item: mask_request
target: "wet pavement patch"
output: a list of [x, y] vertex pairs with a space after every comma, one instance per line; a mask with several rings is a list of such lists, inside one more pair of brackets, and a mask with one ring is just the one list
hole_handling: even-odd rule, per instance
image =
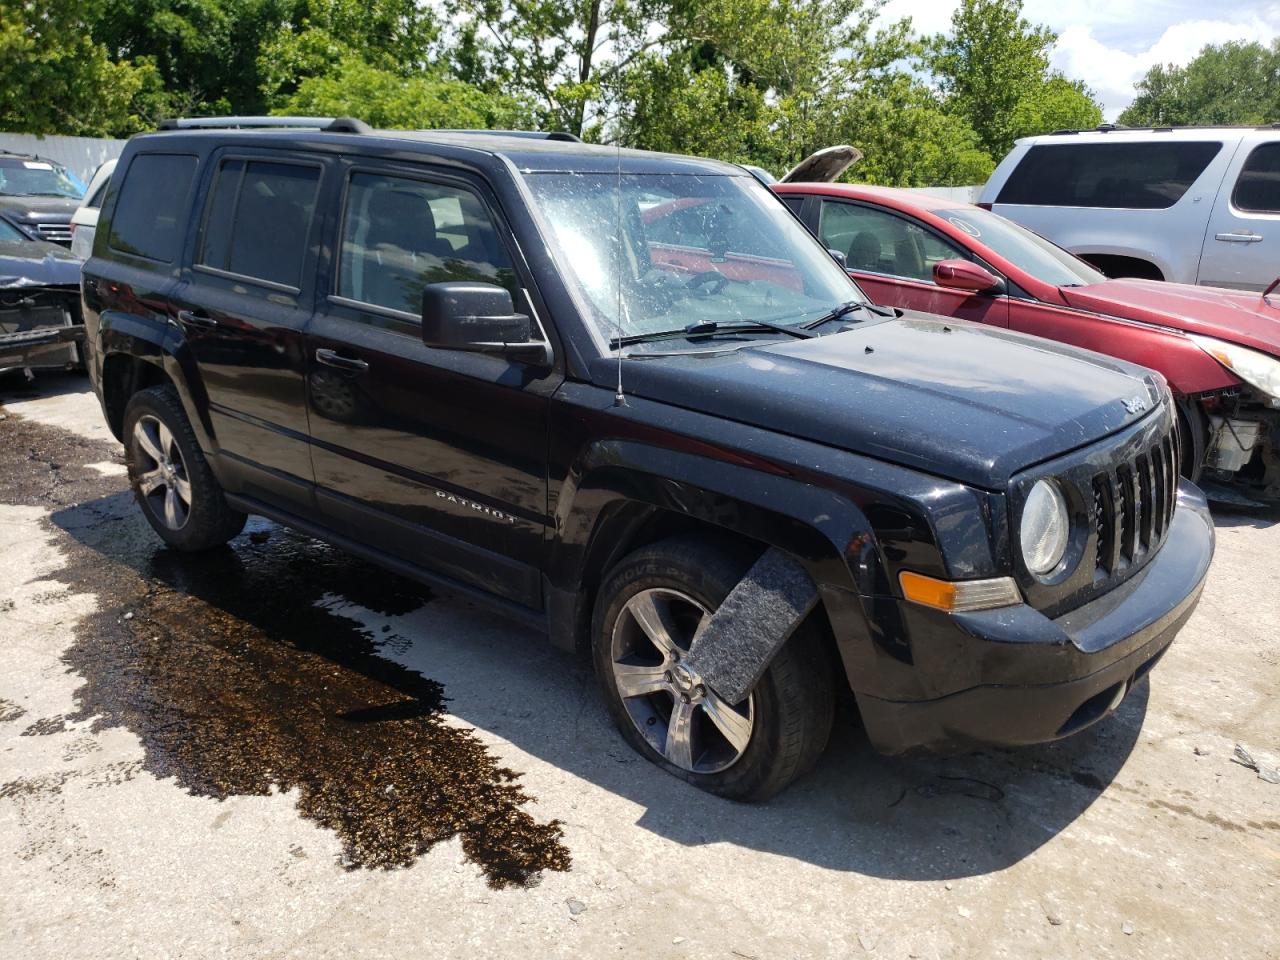
[[229, 547], [194, 556], [164, 550], [134, 505], [121, 477], [106, 476], [85, 464], [120, 459], [114, 447], [11, 415], [0, 423], [0, 502], [44, 506], [69, 564], [51, 578], [98, 596], [99, 610], [79, 623], [63, 661], [82, 681], [72, 714], [32, 724], [32, 734], [93, 720], [93, 729], [124, 726], [141, 739], [145, 771], [170, 778], [195, 795], [219, 798], [296, 789], [300, 813], [337, 833], [347, 868], [407, 866], [438, 842], [458, 836], [465, 854], [482, 869], [491, 885], [529, 884], [544, 870], [566, 870], [570, 862], [559, 823], [534, 820], [516, 773], [501, 766], [472, 732], [447, 724], [441, 685], [380, 655], [380, 641], [353, 621], [316, 605], [334, 594], [386, 616], [407, 613], [432, 600], [427, 590], [308, 538], [274, 527], [241, 536]]

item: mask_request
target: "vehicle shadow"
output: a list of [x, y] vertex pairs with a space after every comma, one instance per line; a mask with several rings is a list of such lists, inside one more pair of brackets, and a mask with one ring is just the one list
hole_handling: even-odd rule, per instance
[[28, 381], [20, 369], [12, 369], [0, 375], [0, 403], [93, 392], [87, 376], [82, 371], [54, 369], [34, 371], [34, 380]]
[[[1018, 750], [987, 750], [953, 758], [889, 759], [875, 755], [851, 715], [840, 716], [831, 745], [815, 770], [768, 804], [747, 806], [712, 797], [658, 771], [628, 747], [609, 721], [586, 659], [556, 650], [536, 633], [464, 603], [445, 598], [275, 525], [258, 520], [226, 549], [188, 556], [162, 549], [124, 492], [60, 509], [52, 523], [88, 553], [76, 572], [90, 580], [80, 588], [100, 591], [101, 616], [119, 621], [121, 607], [166, 591], [187, 600], [170, 640], [116, 671], [152, 697], [162, 687], [171, 715], [209, 717], [233, 701], [244, 716], [245, 680], [226, 681], [222, 672], [247, 635], [264, 638], [280, 656], [322, 657], [332, 664], [330, 684], [346, 673], [377, 681], [376, 696], [362, 686], [361, 700], [330, 719], [365, 728], [414, 722], [424, 677], [443, 685], [449, 713], [474, 727], [503, 763], [527, 772], [522, 789], [587, 790], [579, 781], [633, 803], [638, 827], [685, 846], [729, 843], [838, 870], [894, 879], [942, 879], [988, 873], [1017, 863], [1065, 829], [1099, 797], [1124, 764], [1140, 733], [1147, 706], [1147, 682], [1141, 682], [1112, 717], [1065, 742]], [[87, 681], [78, 696], [83, 714], [109, 706], [152, 752], [159, 741], [149, 726], [166, 720], [153, 709], [114, 710], [122, 694], [111, 676], [98, 676], [92, 637], [68, 664]], [[348, 763], [370, 763], [369, 750], [393, 753], [411, 741], [391, 733], [334, 740], [331, 777], [342, 778]], [[185, 783], [222, 782], [216, 769], [182, 773], [181, 764], [210, 765], [221, 761], [188, 744], [176, 751], [170, 743], [163, 761], [149, 764]], [[286, 744], [293, 734], [285, 700], [278, 710], [259, 710], [240, 734]], [[216, 657], [196, 656], [188, 648], [210, 632], [228, 640]], [[131, 597], [93, 584], [97, 575], [139, 582]], [[574, 811], [559, 803], [571, 843]], [[363, 758], [340, 755], [357, 742]], [[256, 760], [237, 753], [240, 768]]]
[[1268, 529], [1280, 523], [1280, 506], [1251, 508], [1223, 505], [1214, 502], [1211, 506], [1211, 512], [1215, 527], [1223, 529], [1241, 527], [1247, 527], [1255, 529]]

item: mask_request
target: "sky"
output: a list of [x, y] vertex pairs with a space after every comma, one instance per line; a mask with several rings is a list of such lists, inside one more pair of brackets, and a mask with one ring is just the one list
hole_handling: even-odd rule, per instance
[[[1280, 35], [1280, 0], [1173, 0], [1169, 2], [1145, 2], [1126, 0], [1024, 0], [1024, 16], [1032, 22], [1047, 25], [1060, 35], [1051, 63], [1070, 78], [1084, 80], [1103, 104], [1105, 118], [1112, 121], [1132, 101], [1135, 83], [1156, 63], [1186, 64], [1206, 44], [1254, 40], [1269, 42]], [[946, 31], [959, 0], [889, 0], [881, 16], [889, 22], [909, 15], [917, 32], [927, 34]]]

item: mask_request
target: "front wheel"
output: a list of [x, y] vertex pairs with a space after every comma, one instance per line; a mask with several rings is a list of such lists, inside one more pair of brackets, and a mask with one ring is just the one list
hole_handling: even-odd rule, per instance
[[1177, 416], [1177, 428], [1180, 435], [1181, 461], [1179, 468], [1182, 476], [1194, 483], [1198, 483], [1204, 468], [1208, 435], [1207, 417], [1197, 402], [1183, 399], [1176, 404]]
[[593, 659], [610, 713], [629, 744], [655, 764], [702, 789], [737, 800], [758, 801], [773, 796], [812, 766], [826, 745], [832, 726], [834, 687], [820, 632], [810, 622], [801, 626], [776, 656], [747, 700], [734, 706], [725, 702], [688, 668], [685, 658], [699, 625], [716, 610], [750, 565], [750, 560], [727, 548], [696, 540], [673, 540], [646, 547], [624, 559], [611, 571], [598, 596], [593, 623]]
[[200, 551], [224, 544], [243, 529], [247, 515], [231, 509], [199, 446], [175, 390], [170, 386], [156, 386], [135, 393], [126, 407], [124, 423], [127, 471], [134, 494], [148, 522], [169, 547], [186, 551]]

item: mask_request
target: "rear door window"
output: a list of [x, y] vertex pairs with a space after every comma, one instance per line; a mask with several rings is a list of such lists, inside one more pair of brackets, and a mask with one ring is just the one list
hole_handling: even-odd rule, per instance
[[89, 198], [85, 202], [83, 206], [89, 209], [100, 209], [102, 205], [110, 179], [109, 177], [107, 180], [103, 181]]
[[176, 260], [181, 248], [197, 161], [194, 155], [162, 154], [139, 154], [134, 157], [126, 172], [110, 225], [109, 246], [112, 250], [170, 264]]
[[1232, 197], [1233, 206], [1242, 211], [1256, 213], [1280, 214], [1280, 142], [1261, 144], [1254, 148], [1247, 158], [1236, 183]]
[[845, 202], [823, 200], [820, 221], [820, 237], [827, 248], [845, 254], [847, 269], [885, 274], [923, 282], [933, 282], [932, 269], [937, 262], [949, 259], [969, 259], [964, 253], [931, 232], [903, 218], [883, 211]]
[[337, 295], [346, 299], [421, 317], [423, 288], [428, 284], [449, 281], [476, 281], [504, 286], [518, 302], [519, 282], [483, 201], [470, 189], [406, 177], [355, 171], [350, 177], [343, 214]]
[[299, 286], [311, 223], [314, 215], [321, 168], [311, 164], [230, 157], [221, 163], [208, 205], [197, 264], [203, 267], [296, 290]]
[[1172, 206], [1184, 195], [1222, 149], [1221, 141], [1156, 141], [1148, 142], [1033, 145], [1007, 180], [995, 202], [999, 204], [1146, 209], [1164, 209]]

